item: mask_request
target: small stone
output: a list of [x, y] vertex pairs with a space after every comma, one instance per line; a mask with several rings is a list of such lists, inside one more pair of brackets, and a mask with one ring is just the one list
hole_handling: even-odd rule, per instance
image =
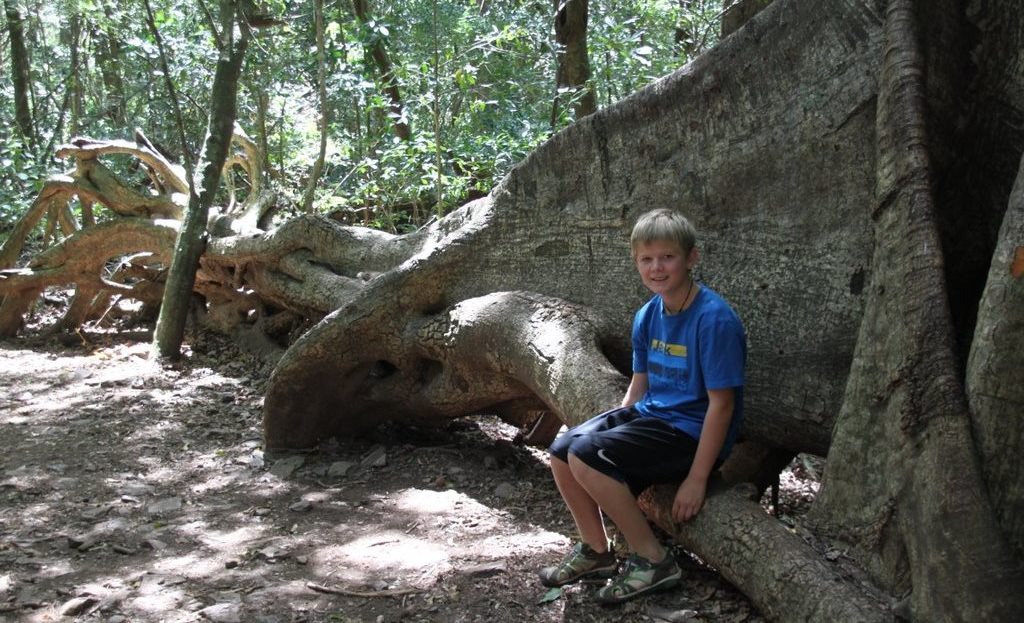
[[298, 502], [294, 503], [289, 506], [289, 510], [297, 512], [306, 512], [310, 511], [313, 507], [313, 503], [308, 500], [301, 500]]
[[295, 560], [297, 564], [302, 565], [307, 565], [309, 560], [308, 556], [302, 555], [295, 557]]
[[382, 447], [377, 447], [370, 452], [362, 461], [362, 464], [369, 467], [385, 467], [387, 464], [387, 456], [386, 449]]
[[76, 616], [82, 614], [99, 601], [97, 597], [91, 596], [76, 597], [66, 602], [61, 606], [59, 611], [61, 616], [67, 617]]
[[269, 562], [275, 562], [281, 559], [287, 558], [289, 554], [287, 551], [281, 548], [270, 546], [257, 551], [256, 556]]
[[206, 607], [199, 611], [200, 615], [214, 623], [241, 623], [239, 610], [240, 610], [239, 604], [235, 603], [219, 603]]
[[132, 498], [144, 496], [152, 494], [154, 489], [153, 486], [144, 483], [136, 482], [131, 482], [123, 485], [117, 489], [117, 493], [125, 497], [132, 497]]
[[693, 620], [698, 617], [698, 612], [691, 609], [684, 609], [674, 610], [669, 608], [665, 608], [651, 604], [645, 612], [656, 620], [671, 623], [681, 623]]
[[182, 506], [182, 501], [180, 497], [171, 497], [156, 501], [148, 505], [147, 512], [152, 515], [157, 515], [179, 510]]
[[82, 517], [92, 520], [97, 519], [107, 514], [110, 510], [110, 506], [105, 504], [94, 506], [82, 511]]
[[255, 450], [257, 451], [253, 451], [247, 462], [249, 466], [255, 469], [261, 469], [264, 467], [265, 463], [263, 452], [259, 450]]
[[157, 539], [150, 538], [143, 541], [141, 544], [142, 547], [155, 551], [159, 551], [164, 549], [168, 546], [164, 542]]
[[515, 494], [515, 490], [514, 486], [507, 482], [503, 482], [496, 486], [494, 491], [494, 495], [499, 498], [506, 498], [511, 497]]
[[327, 474], [330, 477], [344, 477], [355, 464], [347, 461], [338, 461], [332, 463], [329, 468]]
[[77, 549], [83, 545], [88, 542], [88, 537], [83, 535], [73, 535], [67, 537], [68, 546], [72, 549]]
[[300, 455], [294, 455], [274, 462], [270, 470], [271, 474], [283, 479], [287, 478], [304, 465], [305, 461], [304, 457]]
[[465, 576], [477, 578], [482, 578], [489, 577], [507, 572], [507, 566], [504, 560], [497, 560], [469, 566], [462, 569], [460, 573]]

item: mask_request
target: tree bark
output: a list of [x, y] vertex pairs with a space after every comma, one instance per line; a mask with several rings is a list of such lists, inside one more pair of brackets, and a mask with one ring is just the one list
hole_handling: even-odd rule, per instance
[[772, 2], [772, 0], [726, 0], [723, 4], [725, 5], [721, 20], [721, 35], [723, 38], [736, 31]]
[[238, 81], [249, 37], [249, 30], [243, 26], [236, 41], [234, 33], [234, 24], [239, 10], [235, 0], [221, 0], [222, 46], [211, 90], [211, 108], [202, 157], [198, 163], [195, 179], [199, 186], [191, 188], [188, 211], [177, 240], [164, 291], [163, 301], [154, 334], [154, 347], [161, 357], [175, 359], [179, 357], [197, 268], [206, 245], [206, 229], [210, 206], [218, 189], [221, 172], [229, 150], [235, 119]]
[[[926, 72], [925, 43], [939, 43], [944, 35], [941, 19], [956, 14], [952, 2], [928, 8], [939, 21], [920, 20], [921, 8], [910, 0], [891, 0], [886, 15], [886, 47], [878, 107], [878, 169], [875, 207], [876, 235], [872, 284], [844, 403], [833, 437], [829, 466], [815, 513], [822, 526], [860, 547], [863, 560], [879, 581], [897, 592], [906, 592], [915, 620], [1009, 620], [1024, 610], [1024, 574], [996, 527], [974, 453], [965, 398], [957, 367], [933, 196], [934, 171], [929, 149], [932, 137], [925, 106], [928, 79], [942, 80], [944, 76]], [[923, 35], [924, 24], [929, 24], [933, 37]]]
[[843, 566], [824, 557], [826, 552], [816, 550], [791, 529], [765, 513], [757, 501], [761, 497], [751, 485], [728, 488], [713, 480], [704, 508], [693, 520], [681, 525], [671, 519], [671, 508], [677, 487], [669, 485], [654, 487], [642, 494], [640, 503], [645, 512], [677, 542], [717, 570], [730, 582], [742, 588], [769, 621], [893, 621], [888, 596]]
[[14, 98], [16, 127], [28, 146], [33, 146], [36, 141], [35, 131], [30, 104], [30, 94], [31, 82], [30, 61], [24, 35], [24, 21], [15, 0], [4, 0], [5, 13], [10, 44], [12, 80]]
[[575, 118], [579, 119], [594, 112], [596, 108], [596, 97], [592, 87], [588, 82], [590, 75], [590, 67], [587, 46], [588, 10], [588, 0], [554, 0], [555, 15], [554, 20], [556, 41], [559, 46], [557, 56], [556, 83], [557, 92], [554, 100], [552, 118], [553, 124], [558, 115], [558, 110], [563, 99], [575, 100], [574, 108]]
[[1024, 463], [1020, 458], [1024, 452], [1024, 433], [1020, 421], [1024, 408], [1024, 160], [1022, 160], [1017, 179], [1002, 226], [997, 247], [979, 309], [977, 324], [968, 362], [966, 383], [972, 417], [972, 432], [980, 455], [989, 497], [992, 501], [1000, 527], [1019, 559], [1024, 558]]
[[[374, 33], [369, 44], [369, 52], [380, 75], [380, 79], [385, 93], [388, 96], [395, 135], [405, 142], [411, 138], [411, 129], [404, 113], [403, 102], [391, 59], [388, 53], [384, 38], [377, 33]], [[369, 21], [369, 0], [352, 0], [354, 12], [359, 21], [365, 24]]]
[[[97, 38], [96, 49], [96, 60], [102, 77], [104, 106], [103, 115], [115, 126], [125, 125], [127, 121], [125, 111], [125, 88], [121, 68], [122, 60], [122, 46], [117, 28], [108, 28], [95, 31], [93, 35]], [[114, 6], [109, 2], [104, 1], [102, 5], [103, 12], [108, 19], [113, 20]]]
[[315, 190], [322, 174], [326, 152], [328, 133], [329, 114], [326, 87], [326, 61], [325, 56], [323, 0], [314, 0], [315, 35], [317, 52], [317, 89], [319, 108], [318, 128], [320, 133], [318, 154], [311, 170], [303, 198], [303, 211], [307, 213], [313, 213]]

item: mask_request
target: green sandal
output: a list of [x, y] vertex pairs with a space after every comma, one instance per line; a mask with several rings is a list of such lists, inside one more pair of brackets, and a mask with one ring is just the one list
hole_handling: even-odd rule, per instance
[[674, 558], [670, 553], [666, 553], [665, 559], [656, 564], [635, 554], [631, 554], [627, 560], [623, 571], [598, 592], [597, 599], [602, 605], [612, 605], [621, 603], [648, 593], [674, 587], [679, 584], [682, 573]]
[[609, 550], [599, 553], [586, 544], [581, 542], [575, 545], [572, 550], [561, 563], [555, 566], [542, 568], [538, 573], [542, 584], [548, 587], [560, 587], [582, 579], [593, 578], [607, 578], [612, 576], [617, 567], [617, 562], [613, 552]]

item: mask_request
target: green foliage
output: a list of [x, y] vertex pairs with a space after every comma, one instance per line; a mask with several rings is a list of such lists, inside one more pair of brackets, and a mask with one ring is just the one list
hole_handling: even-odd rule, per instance
[[[351, 2], [325, 2], [328, 152], [315, 203], [316, 209], [352, 221], [403, 232], [488, 190], [535, 146], [572, 121], [572, 107], [562, 104], [552, 121], [556, 51], [550, 1], [407, 0], [403, 2], [372, 2], [365, 23], [353, 16]], [[184, 0], [148, 0], [167, 52], [172, 81], [178, 91], [188, 145], [181, 145], [153, 38], [145, 26], [145, 3], [108, 0], [18, 0], [24, 3], [33, 62], [33, 105], [40, 136], [39, 161], [0, 134], [4, 173], [0, 187], [0, 228], [19, 212], [46, 175], [65, 165], [46, 161], [55, 146], [76, 135], [127, 139], [136, 126], [180, 162], [184, 148], [195, 154], [204, 137], [217, 52], [206, 9], [216, 12], [216, 4]], [[259, 30], [249, 49], [237, 114], [240, 124], [257, 142], [264, 143], [277, 186], [297, 201], [318, 152], [320, 108], [316, 92], [317, 60], [311, 3], [269, 0], [259, 3], [279, 24]], [[588, 39], [592, 86], [604, 107], [676, 68], [715, 42], [721, 0], [632, 0], [591, 0]], [[396, 113], [370, 46], [379, 43], [387, 53], [401, 100], [400, 120], [412, 127], [410, 141], [398, 140], [394, 128]], [[12, 87], [0, 85], [0, 120], [5, 128], [13, 127]], [[9, 55], [0, 54], [0, 73], [9, 74]]]
[[[5, 131], [0, 137], [0, 171], [4, 171], [0, 178], [0, 241], [6, 239], [6, 235], [33, 200], [43, 181], [50, 172], [45, 164], [40, 163], [29, 150], [27, 150], [19, 138], [11, 137]], [[12, 127], [5, 123], [6, 128]]]

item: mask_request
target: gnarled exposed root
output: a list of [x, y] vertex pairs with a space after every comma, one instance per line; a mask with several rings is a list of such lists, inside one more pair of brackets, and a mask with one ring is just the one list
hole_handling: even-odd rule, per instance
[[676, 488], [667, 484], [650, 489], [641, 496], [641, 506], [650, 517], [684, 547], [718, 570], [724, 577], [744, 591], [769, 620], [804, 621], [839, 621], [878, 622], [894, 620], [887, 599], [868, 590], [867, 585], [849, 576], [794, 534], [784, 525], [766, 513], [747, 493], [757, 496], [752, 486], [721, 488], [712, 487], [703, 509], [695, 518], [684, 524], [675, 523], [670, 516]]
[[47, 287], [61, 285], [76, 284], [79, 290], [73, 304], [61, 324], [67, 328], [87, 317], [94, 301], [100, 293], [116, 293], [126, 297], [148, 299], [151, 295], [149, 283], [130, 284], [117, 282], [103, 276], [104, 266], [108, 260], [141, 251], [152, 252], [151, 262], [166, 262], [170, 256], [176, 231], [173, 227], [156, 224], [146, 219], [121, 219], [96, 225], [80, 231], [40, 254], [26, 268], [0, 270], [0, 295], [4, 299], [0, 309], [0, 335], [9, 336], [15, 334], [21, 326], [23, 316], [40, 292]]
[[551, 410], [567, 423], [578, 423], [597, 412], [616, 405], [625, 391], [626, 378], [609, 363], [599, 348], [598, 334], [583, 308], [564, 301], [528, 292], [499, 292], [466, 300], [433, 314], [428, 310], [398, 316], [387, 300], [363, 298], [334, 314], [295, 346], [273, 375], [266, 400], [264, 427], [268, 447], [308, 447], [327, 436], [359, 430], [389, 418], [441, 419], [491, 411], [521, 424], [526, 411]]

